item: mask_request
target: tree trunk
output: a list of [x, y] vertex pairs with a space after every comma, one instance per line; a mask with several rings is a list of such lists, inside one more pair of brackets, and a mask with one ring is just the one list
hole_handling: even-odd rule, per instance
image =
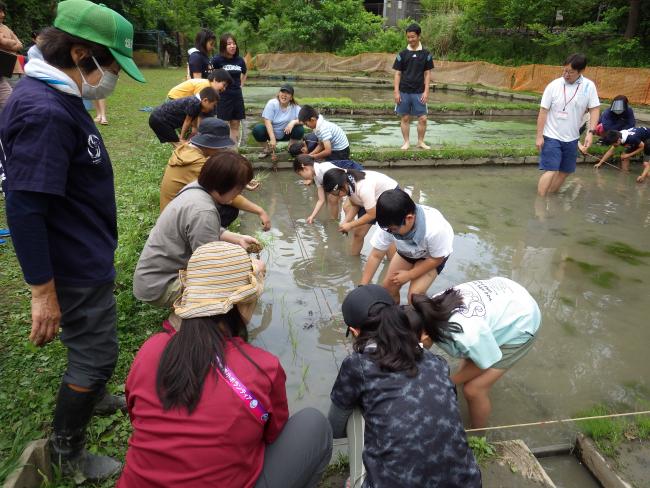
[[629, 3], [630, 7], [628, 16], [628, 20], [626, 30], [624, 36], [625, 39], [630, 39], [636, 36], [638, 30], [640, 19], [640, 6], [641, 0], [630, 0]]

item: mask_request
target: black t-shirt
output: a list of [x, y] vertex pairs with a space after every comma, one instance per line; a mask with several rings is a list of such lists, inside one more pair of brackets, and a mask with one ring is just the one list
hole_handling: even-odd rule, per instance
[[366, 425], [363, 461], [368, 473], [363, 486], [376, 488], [415, 487], [477, 488], [481, 486], [481, 474], [468, 444], [461, 420], [454, 388], [449, 377], [449, 367], [444, 359], [425, 350], [416, 377], [408, 377], [405, 372], [392, 372], [382, 371], [367, 353], [354, 353], [344, 359], [331, 393], [331, 402], [341, 409], [350, 410], [356, 407], [361, 408]]
[[207, 79], [209, 74], [213, 68], [210, 62], [210, 58], [206, 55], [199, 51], [195, 51], [189, 56], [188, 60], [190, 75], [191, 79], [194, 73], [200, 72], [203, 79]]
[[[650, 129], [643, 127], [635, 127], [626, 130], [627, 134], [627, 138], [623, 144], [626, 148], [626, 152], [632, 152], [636, 150], [643, 141], [645, 145], [650, 138]], [[648, 148], [644, 147], [646, 154], [648, 154], [647, 150]]]
[[197, 95], [168, 101], [159, 106], [154, 109], [154, 113], [177, 128], [181, 128], [186, 116], [190, 116], [191, 118], [195, 118], [202, 114], [203, 117], [214, 116], [215, 110], [208, 113], [202, 112], [201, 101]]
[[92, 287], [111, 282], [115, 275], [113, 262], [117, 241], [117, 224], [112, 165], [101, 136], [79, 97], [63, 93], [34, 78], [25, 77], [17, 85], [0, 118], [0, 161], [6, 173], [4, 188], [7, 192], [17, 191], [34, 192], [50, 195], [48, 213], [46, 220], [48, 245], [53, 275], [57, 285], [81, 287]]
[[393, 69], [402, 72], [399, 87], [399, 91], [406, 93], [415, 93], [419, 94], [424, 92], [424, 72], [433, 69], [434, 66], [432, 56], [429, 51], [424, 49], [416, 51], [405, 49], [398, 54], [393, 65]]
[[232, 58], [228, 58], [220, 55], [213, 57], [211, 62], [214, 69], [224, 69], [229, 73], [233, 81], [228, 86], [224, 93], [227, 95], [231, 93], [241, 91], [241, 75], [246, 74], [247, 68], [245, 61], [241, 56], [236, 56]]

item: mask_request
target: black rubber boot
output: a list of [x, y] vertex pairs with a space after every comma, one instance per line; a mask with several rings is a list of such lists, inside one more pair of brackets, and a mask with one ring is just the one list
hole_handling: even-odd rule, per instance
[[53, 433], [50, 441], [52, 461], [56, 466], [60, 466], [63, 476], [74, 478], [77, 484], [85, 480], [94, 481], [99, 481], [115, 475], [121, 471], [121, 463], [108, 456], [93, 455], [84, 448], [86, 428], [92, 414], [99, 395], [104, 392], [78, 392], [69, 388], [66, 384], [62, 384], [59, 391], [53, 422]]
[[93, 415], [106, 416], [113, 414], [119, 410], [126, 414], [127, 408], [126, 400], [124, 395], [114, 395], [109, 393], [103, 389], [103, 393], [95, 405]]

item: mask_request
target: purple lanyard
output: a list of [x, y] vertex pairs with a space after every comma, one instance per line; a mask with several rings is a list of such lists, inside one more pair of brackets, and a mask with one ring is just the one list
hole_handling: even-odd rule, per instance
[[216, 360], [220, 368], [217, 368], [218, 373], [226, 382], [232, 390], [241, 400], [245, 405], [247, 410], [263, 425], [268, 421], [269, 415], [263, 405], [257, 400], [253, 394], [237, 377], [231, 369], [224, 365], [217, 355]]

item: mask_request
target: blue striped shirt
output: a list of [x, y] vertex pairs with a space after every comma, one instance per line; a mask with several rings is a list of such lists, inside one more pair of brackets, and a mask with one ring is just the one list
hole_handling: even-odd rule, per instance
[[340, 151], [350, 146], [346, 135], [340, 127], [333, 123], [328, 121], [321, 115], [319, 115], [314, 133], [317, 135], [319, 142], [330, 141], [332, 150], [335, 151]]

